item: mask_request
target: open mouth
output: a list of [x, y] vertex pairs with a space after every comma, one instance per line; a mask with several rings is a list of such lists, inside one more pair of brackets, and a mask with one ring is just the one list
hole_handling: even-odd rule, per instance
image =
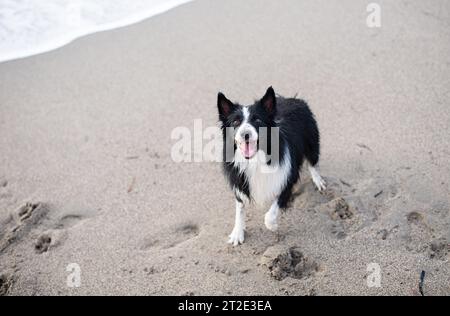
[[239, 144], [239, 147], [241, 151], [241, 152], [246, 159], [250, 159], [254, 157], [256, 155], [257, 151], [257, 142], [255, 141], [244, 141]]

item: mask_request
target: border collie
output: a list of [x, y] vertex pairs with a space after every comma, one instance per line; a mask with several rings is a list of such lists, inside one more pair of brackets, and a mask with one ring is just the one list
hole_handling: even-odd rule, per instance
[[285, 209], [290, 201], [294, 185], [299, 181], [300, 173], [303, 163], [307, 165], [313, 181], [319, 191], [325, 190], [325, 184], [315, 167], [318, 163], [320, 151], [319, 132], [315, 118], [305, 101], [294, 98], [285, 98], [275, 95], [274, 89], [270, 87], [262, 99], [249, 106], [244, 106], [230, 102], [223, 93], [218, 93], [218, 104], [219, 118], [223, 134], [223, 168], [236, 198], [236, 215], [234, 228], [229, 238], [229, 243], [235, 246], [244, 243], [245, 219], [245, 212], [244, 207], [249, 203], [253, 202], [259, 205], [272, 204], [269, 210], [265, 215], [265, 226], [272, 231], [277, 231], [280, 209]]

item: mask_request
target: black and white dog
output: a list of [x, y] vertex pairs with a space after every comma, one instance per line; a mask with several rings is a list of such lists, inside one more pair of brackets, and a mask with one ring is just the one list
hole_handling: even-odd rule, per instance
[[272, 204], [265, 216], [265, 226], [270, 230], [275, 232], [278, 228], [278, 218], [280, 210], [286, 208], [291, 197], [293, 188], [298, 181], [303, 163], [307, 164], [314, 183], [320, 192], [325, 190], [325, 183], [315, 168], [318, 162], [320, 153], [319, 132], [315, 118], [305, 101], [294, 98], [285, 98], [277, 96], [271, 86], [262, 99], [249, 106], [244, 106], [230, 102], [222, 93], [218, 93], [218, 103], [219, 117], [223, 133], [224, 149], [223, 154], [224, 172], [229, 181], [236, 198], [236, 216], [234, 229], [229, 237], [229, 243], [236, 246], [244, 242], [245, 220], [245, 212], [244, 207], [246, 203], [254, 202], [260, 205]]

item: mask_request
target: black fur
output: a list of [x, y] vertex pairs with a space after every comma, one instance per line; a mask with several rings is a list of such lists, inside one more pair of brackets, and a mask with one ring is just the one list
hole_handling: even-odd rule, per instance
[[[287, 183], [280, 193], [278, 199], [279, 208], [286, 208], [291, 198], [293, 186], [299, 181], [301, 166], [306, 158], [313, 167], [318, 163], [320, 152], [320, 139], [318, 127], [313, 114], [305, 101], [295, 98], [276, 97], [274, 90], [270, 87], [263, 98], [249, 107], [249, 123], [255, 127], [258, 132], [260, 127], [279, 127], [280, 132], [278, 160], [270, 160], [268, 164], [281, 164], [285, 158], [285, 147], [290, 152], [291, 166]], [[240, 191], [251, 200], [252, 196], [245, 173], [240, 173], [232, 161], [226, 161], [226, 152], [227, 144], [236, 151], [237, 147], [234, 143], [234, 137], [226, 137], [226, 129], [230, 127], [237, 128], [243, 120], [242, 105], [232, 103], [220, 92], [218, 100], [219, 119], [222, 125], [224, 146], [224, 172], [234, 192]], [[265, 151], [267, 155], [271, 155], [271, 133], [268, 133], [267, 147], [258, 145], [259, 150]], [[240, 201], [242, 200], [237, 193], [236, 198]]]

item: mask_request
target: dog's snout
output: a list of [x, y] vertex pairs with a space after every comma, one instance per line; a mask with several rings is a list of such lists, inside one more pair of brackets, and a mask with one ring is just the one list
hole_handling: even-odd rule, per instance
[[236, 133], [236, 134], [235, 138], [236, 142], [241, 143], [245, 142], [248, 143], [252, 143], [257, 141], [258, 137], [257, 131], [254, 128], [254, 127], [248, 124], [244, 124]]

